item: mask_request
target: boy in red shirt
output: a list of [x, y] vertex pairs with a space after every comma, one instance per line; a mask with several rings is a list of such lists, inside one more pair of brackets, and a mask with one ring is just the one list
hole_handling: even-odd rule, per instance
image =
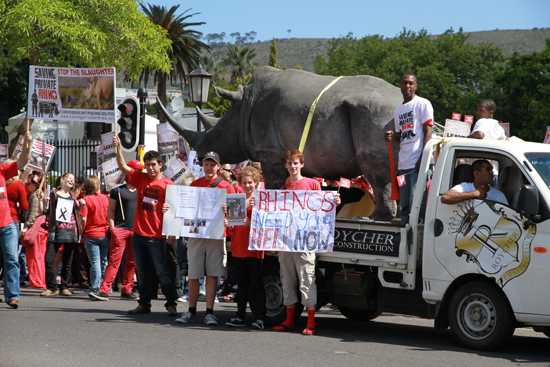
[[[315, 252], [279, 252], [280, 275], [283, 288], [283, 293], [284, 303], [286, 307], [286, 318], [284, 322], [274, 327], [273, 330], [278, 331], [286, 331], [294, 328], [295, 314], [295, 304], [299, 301], [297, 292], [298, 286], [301, 296], [301, 301], [305, 306], [307, 310], [307, 323], [305, 328], [302, 333], [305, 335], [312, 335], [315, 331], [315, 311], [317, 299], [315, 273], [315, 264], [316, 256]], [[285, 182], [284, 188], [292, 190], [321, 190], [321, 185], [317, 180], [301, 176], [301, 170], [304, 166], [304, 156], [299, 150], [291, 150], [286, 153], [285, 167], [290, 175]], [[336, 204], [340, 204], [340, 198], [336, 194]]]
[[[218, 326], [218, 321], [216, 317], [213, 313], [214, 302], [218, 277], [223, 275], [224, 267], [223, 262], [225, 250], [225, 239], [219, 240], [215, 239], [189, 238], [187, 247], [188, 257], [189, 303], [189, 310], [175, 321], [185, 324], [190, 323], [196, 315], [196, 308], [199, 292], [199, 278], [206, 275], [206, 314], [204, 318], [204, 323], [208, 326]], [[231, 184], [219, 176], [219, 170], [221, 166], [219, 155], [215, 152], [208, 152], [203, 158], [202, 163], [205, 176], [202, 177], [192, 182], [191, 186], [200, 187], [207, 187], [225, 189], [228, 194], [234, 193], [234, 189]]]
[[177, 315], [176, 302], [178, 297], [176, 289], [176, 265], [170, 258], [168, 244], [162, 234], [163, 207], [165, 200], [166, 187], [173, 182], [164, 176], [161, 171], [163, 164], [159, 153], [155, 151], [148, 151], [144, 156], [145, 173], [131, 168], [127, 165], [122, 153], [119, 137], [115, 134], [113, 141], [117, 154], [117, 165], [126, 177], [126, 182], [137, 189], [137, 206], [135, 216], [133, 245], [138, 275], [139, 303], [135, 309], [128, 311], [129, 314], [145, 314], [150, 313], [151, 305], [151, 299], [156, 296], [157, 282], [160, 282], [161, 289], [166, 298], [165, 308], [171, 316]]

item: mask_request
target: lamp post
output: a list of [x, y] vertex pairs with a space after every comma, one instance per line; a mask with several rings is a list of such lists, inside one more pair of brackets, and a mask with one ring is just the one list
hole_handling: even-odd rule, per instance
[[[208, 99], [209, 86], [211, 81], [212, 75], [202, 68], [202, 65], [199, 65], [199, 67], [191, 72], [190, 72], [189, 76], [191, 85], [190, 92], [191, 101], [200, 108], [202, 107], [202, 104], [206, 103]], [[200, 118], [197, 110], [197, 132], [200, 132], [201, 128]]]

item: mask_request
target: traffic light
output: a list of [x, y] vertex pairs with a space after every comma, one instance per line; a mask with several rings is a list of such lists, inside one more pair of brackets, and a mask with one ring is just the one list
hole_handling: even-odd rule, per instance
[[139, 121], [140, 113], [139, 100], [135, 97], [126, 97], [121, 104], [117, 107], [120, 112], [120, 118], [117, 120], [120, 130], [118, 134], [123, 150], [130, 151], [135, 151], [139, 141], [140, 127]]

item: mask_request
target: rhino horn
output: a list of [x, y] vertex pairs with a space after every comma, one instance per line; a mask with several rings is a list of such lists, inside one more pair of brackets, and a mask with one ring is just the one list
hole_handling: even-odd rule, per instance
[[161, 110], [165, 116], [168, 122], [176, 131], [186, 139], [192, 148], [197, 149], [199, 144], [203, 137], [203, 134], [183, 128], [171, 115], [166, 109], [161, 101], [157, 96], [157, 102]]
[[215, 89], [218, 95], [222, 97], [230, 100], [233, 102], [241, 102], [243, 97], [243, 89], [242, 85], [239, 85], [237, 91], [231, 91], [224, 89], [220, 87], [215, 87]]
[[209, 116], [208, 116], [197, 106], [196, 105], [196, 110], [202, 122], [206, 129], [207, 130], [211, 129], [211, 128], [217, 124], [220, 119], [221, 118], [217, 118]]

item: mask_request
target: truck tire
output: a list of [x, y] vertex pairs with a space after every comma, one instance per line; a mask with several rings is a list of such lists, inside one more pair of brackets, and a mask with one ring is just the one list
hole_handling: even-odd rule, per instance
[[456, 339], [462, 344], [470, 348], [484, 350], [493, 349], [505, 342], [512, 335], [515, 328], [515, 321], [513, 313], [505, 297], [499, 289], [488, 283], [480, 281], [474, 281], [462, 285], [451, 297], [449, 308], [449, 321], [451, 329]]
[[285, 308], [283, 304], [283, 292], [281, 283], [277, 275], [268, 275], [263, 278], [264, 289], [265, 295], [265, 303], [266, 317], [272, 324], [276, 324], [282, 322], [285, 317]]
[[381, 314], [381, 312], [376, 310], [368, 310], [354, 309], [346, 307], [338, 307], [342, 315], [351, 320], [356, 321], [360, 321], [364, 322], [373, 320]]

